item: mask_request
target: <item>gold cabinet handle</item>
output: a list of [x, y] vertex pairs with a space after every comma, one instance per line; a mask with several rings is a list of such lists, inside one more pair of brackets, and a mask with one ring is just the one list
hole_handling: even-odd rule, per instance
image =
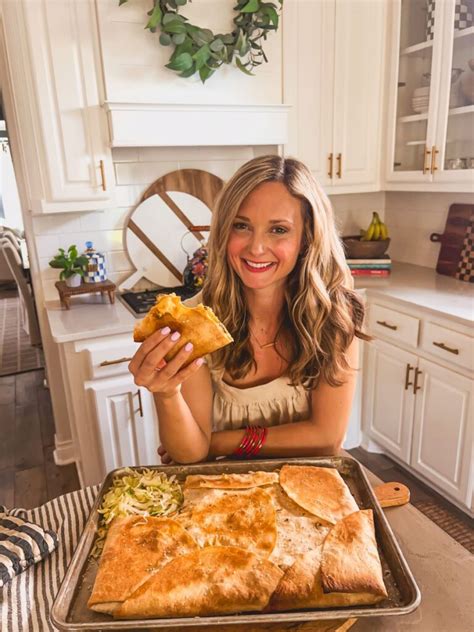
[[342, 178], [342, 154], [340, 153], [338, 153], [336, 157], [336, 159], [338, 164], [337, 168], [336, 175], [338, 178]]
[[445, 351], [449, 352], [456, 355], [459, 355], [459, 349], [446, 346], [444, 343], [440, 342], [433, 342], [432, 344], [440, 348]]
[[106, 181], [105, 174], [104, 161], [101, 159], [99, 162], [99, 166], [101, 177], [101, 182], [102, 190], [105, 191], [106, 191]]
[[105, 361], [101, 362], [99, 366], [104, 367], [104, 366], [108, 366], [118, 364], [132, 360], [132, 357], [124, 357], [122, 358], [110, 361]]
[[330, 153], [328, 157], [329, 166], [328, 169], [328, 174], [329, 178], [333, 179], [333, 153]]
[[421, 386], [418, 385], [418, 378], [422, 373], [421, 369], [415, 368], [415, 373], [413, 389], [413, 392], [416, 396], [416, 392], [421, 389]]
[[431, 165], [428, 160], [428, 158], [431, 154], [431, 150], [428, 149], [428, 147], [425, 147], [425, 151], [423, 169], [423, 174], [425, 174], [429, 173], [431, 169]]
[[409, 381], [410, 375], [411, 370], [415, 369], [409, 364], [408, 363], [406, 367], [405, 384], [405, 390], [408, 390], [409, 386], [411, 386], [414, 384], [413, 383]]
[[432, 147], [431, 158], [431, 173], [434, 174], [438, 169], [437, 165], [436, 164], [436, 158], [439, 153], [439, 151], [435, 146]]
[[138, 397], [138, 402], [139, 406], [138, 410], [140, 417], [144, 418], [143, 417], [143, 412], [142, 401], [141, 392], [139, 388], [136, 393]]
[[395, 331], [399, 328], [395, 325], [391, 325], [384, 321], [381, 321], [377, 320], [376, 323], [382, 326], [390, 329]]

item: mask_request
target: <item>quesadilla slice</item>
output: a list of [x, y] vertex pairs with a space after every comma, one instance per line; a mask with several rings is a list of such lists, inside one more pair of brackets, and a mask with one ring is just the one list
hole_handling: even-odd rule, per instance
[[181, 513], [177, 518], [182, 526], [186, 529], [200, 546], [230, 546], [244, 548], [265, 558], [269, 556], [275, 546], [276, 538], [276, 520], [275, 509], [270, 496], [265, 490], [258, 487], [240, 491], [231, 491], [216, 489], [191, 489], [185, 490], [185, 498]]
[[174, 557], [192, 552], [198, 548], [197, 544], [181, 525], [173, 519], [154, 517], [131, 516], [123, 518], [116, 518], [111, 524], [103, 550], [98, 571], [91, 596], [88, 602], [88, 607], [99, 612], [111, 613], [144, 582]]
[[238, 612], [260, 611], [266, 606], [283, 573], [277, 566], [244, 549], [234, 547], [219, 546], [204, 548], [171, 561], [139, 588], [113, 613], [115, 618], [186, 617], [223, 614]]
[[190, 364], [195, 359], [204, 356], [232, 342], [232, 337], [210, 308], [200, 304], [195, 307], [187, 307], [183, 305], [179, 297], [172, 293], [158, 295], [155, 304], [144, 318], [135, 325], [134, 332], [134, 341], [141, 342], [158, 330], [168, 326], [173, 331], [177, 331], [182, 335], [177, 342], [165, 357], [166, 361], [170, 361], [186, 343], [190, 342], [194, 345], [186, 364]]
[[339, 473], [336, 469], [313, 466], [300, 466], [284, 465], [280, 472], [280, 484], [285, 491], [292, 500], [328, 525], [333, 525], [346, 516], [358, 510], [358, 506], [349, 489]]
[[375, 536], [373, 514], [372, 509], [356, 511], [339, 522], [332, 528], [324, 542], [321, 559], [321, 578], [324, 592], [367, 592], [386, 597], [387, 593], [383, 580], [383, 574]]
[[185, 481], [184, 488], [187, 489], [203, 488], [226, 489], [245, 489], [262, 486], [271, 485], [278, 482], [280, 476], [275, 472], [271, 472], [257, 471], [238, 474], [236, 473], [213, 475], [188, 475]]

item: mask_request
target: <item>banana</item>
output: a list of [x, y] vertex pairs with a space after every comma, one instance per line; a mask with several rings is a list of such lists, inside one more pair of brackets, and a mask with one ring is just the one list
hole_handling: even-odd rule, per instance
[[361, 238], [362, 240], [367, 241], [372, 240], [375, 229], [376, 223], [375, 225], [375, 220], [373, 219], [365, 233], [364, 237]]
[[380, 224], [376, 219], [375, 221], [375, 226], [372, 239], [375, 240], [379, 240], [380, 238], [381, 233], [380, 228]]
[[385, 223], [381, 222], [380, 227], [380, 233], [381, 239], [385, 240], [388, 239], [388, 231], [387, 227]]

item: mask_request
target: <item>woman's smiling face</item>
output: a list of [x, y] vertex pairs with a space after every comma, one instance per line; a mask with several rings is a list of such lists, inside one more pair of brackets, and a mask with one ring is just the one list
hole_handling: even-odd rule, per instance
[[282, 182], [265, 182], [256, 187], [244, 200], [234, 220], [227, 246], [227, 255], [231, 266], [248, 289], [260, 289], [272, 286], [283, 287], [288, 276], [294, 267], [301, 249], [303, 226], [302, 204], [300, 199], [292, 195]]

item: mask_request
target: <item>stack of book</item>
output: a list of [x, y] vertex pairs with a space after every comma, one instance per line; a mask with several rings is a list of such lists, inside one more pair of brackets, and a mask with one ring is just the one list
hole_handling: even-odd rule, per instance
[[362, 276], [385, 277], [389, 276], [391, 269], [391, 259], [387, 254], [379, 258], [363, 259], [346, 259], [353, 276]]

